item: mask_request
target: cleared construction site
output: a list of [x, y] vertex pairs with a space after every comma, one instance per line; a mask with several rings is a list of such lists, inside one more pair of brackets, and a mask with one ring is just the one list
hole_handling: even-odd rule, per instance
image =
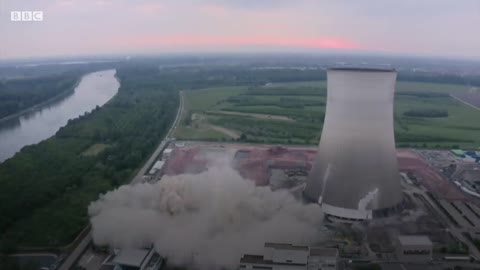
[[[356, 256], [368, 253], [368, 249], [388, 257], [394, 248], [393, 241], [399, 234], [418, 235], [428, 235], [434, 244], [434, 250], [438, 258], [443, 258], [450, 253], [468, 255], [474, 246], [471, 242], [479, 236], [480, 216], [479, 201], [463, 192], [439, 170], [430, 164], [415, 150], [402, 149], [396, 152], [399, 167], [402, 193], [405, 199], [404, 208], [400, 214], [391, 217], [364, 222], [354, 226], [331, 224], [325, 224], [336, 233], [330, 244], [334, 246], [340, 246], [343, 252]], [[176, 148], [172, 142], [171, 154], [166, 160], [162, 170], [165, 175], [192, 174], [200, 173], [212, 166], [232, 166], [247, 181], [253, 181], [258, 186], [270, 186], [273, 190], [286, 189], [296, 195], [299, 200], [303, 200], [301, 194], [317, 154], [317, 148], [313, 147], [239, 144], [231, 143], [215, 143], [185, 142]], [[364, 238], [368, 239], [369, 246], [365, 247], [361, 243]]]

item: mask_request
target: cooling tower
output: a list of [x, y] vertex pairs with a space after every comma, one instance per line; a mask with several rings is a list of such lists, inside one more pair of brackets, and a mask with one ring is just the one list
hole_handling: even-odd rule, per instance
[[317, 157], [308, 178], [304, 194], [307, 199], [320, 203], [325, 214], [348, 221], [370, 219], [377, 216], [384, 216], [396, 211], [402, 202], [402, 196], [395, 149], [393, 117], [393, 105], [396, 74], [395, 70], [373, 69], [335, 68], [327, 70], [327, 86], [328, 92], [325, 119]]

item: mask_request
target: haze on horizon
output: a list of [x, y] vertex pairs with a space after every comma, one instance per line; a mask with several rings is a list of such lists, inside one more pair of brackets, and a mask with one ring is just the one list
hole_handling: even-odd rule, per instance
[[[311, 51], [368, 52], [454, 58], [480, 59], [480, 36], [477, 32], [477, 27], [480, 23], [480, 1], [472, 0], [454, 1], [450, 0], [354, 1], [340, 0], [336, 1], [316, 0], [244, 0], [240, 1], [226, 0], [62, 0], [1, 0], [0, 5], [0, 30], [2, 38], [0, 45], [0, 59], [59, 56], [114, 54], [135, 54], [188, 52]], [[40, 10], [44, 12], [44, 22], [10, 22], [10, 10]]]

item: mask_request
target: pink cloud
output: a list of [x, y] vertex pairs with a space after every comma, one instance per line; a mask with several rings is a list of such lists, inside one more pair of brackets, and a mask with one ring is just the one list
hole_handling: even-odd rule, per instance
[[135, 10], [139, 13], [145, 15], [156, 14], [165, 10], [165, 6], [159, 3], [146, 3], [136, 7]]
[[307, 38], [301, 37], [286, 37], [264, 36], [235, 36], [231, 37], [223, 36], [193, 35], [183, 35], [181, 36], [143, 36], [124, 38], [117, 41], [131, 45], [147, 47], [199, 47], [222, 46], [228, 47], [237, 46], [262, 46], [285, 47], [308, 48], [341, 49], [361, 49], [361, 46], [353, 41], [340, 38], [332, 37]]
[[206, 5], [201, 7], [200, 6], [199, 10], [209, 16], [222, 17], [228, 15], [229, 12], [225, 7], [217, 5]]

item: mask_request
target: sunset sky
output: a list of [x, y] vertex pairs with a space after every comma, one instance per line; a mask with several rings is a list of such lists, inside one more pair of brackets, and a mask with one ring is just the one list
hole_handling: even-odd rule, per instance
[[[476, 59], [480, 59], [480, 0], [367, 0], [363, 1], [345, 0], [137, 0], [0, 0], [1, 15], [0, 28], [0, 58], [6, 59], [11, 58], [84, 55], [188, 52], [214, 52], [295, 51], [324, 52], [328, 51], [349, 52], [353, 51]], [[10, 22], [10, 11], [39, 10], [44, 12], [44, 22]]]

